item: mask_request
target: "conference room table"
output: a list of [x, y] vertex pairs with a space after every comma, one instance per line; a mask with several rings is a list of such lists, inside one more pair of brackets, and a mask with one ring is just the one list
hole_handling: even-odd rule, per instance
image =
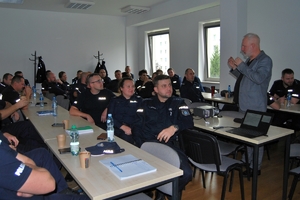
[[[221, 137], [229, 139], [233, 141], [236, 141], [251, 147], [253, 147], [253, 168], [252, 187], [252, 191], [251, 195], [253, 200], [257, 199], [257, 193], [258, 171], [258, 148], [266, 144], [279, 139], [285, 139], [285, 148], [284, 161], [283, 182], [283, 187], [282, 200], [287, 198], [288, 174], [289, 157], [290, 149], [290, 137], [292, 133], [293, 135], [293, 130], [274, 126], [270, 126], [268, 131], [267, 136], [262, 136], [254, 138], [249, 138], [241, 136], [226, 132], [226, 131], [232, 127], [239, 127], [241, 124], [233, 122], [233, 118], [225, 116], [221, 117], [222, 118], [215, 117], [203, 119], [199, 119], [195, 118], [194, 123], [195, 128], [201, 131]], [[224, 126], [224, 128], [218, 129], [212, 129], [216, 126]]]
[[[89, 197], [96, 200], [105, 199], [115, 199], [136, 193], [167, 183], [172, 182], [173, 192], [172, 199], [180, 199], [178, 192], [178, 179], [183, 173], [182, 169], [177, 168], [158, 158], [136, 147], [115, 136], [115, 140], [120, 147], [125, 149], [124, 152], [117, 154], [97, 156], [92, 156], [89, 168], [85, 169], [80, 167], [79, 156], [72, 156], [71, 153], [59, 154], [56, 136], [60, 134], [66, 134], [67, 136], [66, 147], [69, 147], [70, 138], [62, 127], [52, 127], [54, 120], [54, 116], [38, 116], [36, 112], [42, 110], [51, 110], [51, 101], [46, 99], [47, 105], [44, 107], [34, 106], [33, 102], [28, 109], [23, 111], [23, 112], [27, 119], [31, 121], [51, 151], [58, 159], [65, 168], [71, 175]], [[124, 180], [120, 180], [112, 174], [112, 172], [99, 162], [99, 160], [112, 157], [125, 155], [130, 154], [145, 161], [157, 169], [158, 171]], [[58, 115], [55, 120], [60, 123], [66, 119], [70, 121], [70, 125], [75, 124], [77, 127], [90, 125], [93, 129], [93, 133], [80, 134], [79, 139], [82, 152], [87, 147], [93, 146], [102, 141], [96, 139], [97, 136], [106, 131], [88, 122], [80, 117], [70, 116], [68, 111], [58, 105]]]
[[207, 92], [202, 92], [202, 94], [205, 100], [209, 102], [212, 102], [213, 104], [213, 106], [218, 107], [218, 103], [227, 104], [233, 104], [233, 97], [228, 97], [230, 98], [223, 97], [218, 93], [219, 94], [214, 94], [214, 96], [210, 95], [212, 94]]

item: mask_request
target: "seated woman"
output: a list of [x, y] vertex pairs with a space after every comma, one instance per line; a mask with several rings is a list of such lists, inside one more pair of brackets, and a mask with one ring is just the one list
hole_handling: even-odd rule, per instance
[[134, 145], [134, 141], [132, 137], [131, 126], [133, 123], [135, 119], [137, 109], [142, 101], [141, 97], [135, 95], [135, 89], [134, 82], [131, 78], [127, 77], [126, 77], [121, 80], [119, 84], [119, 88], [121, 92], [121, 95], [113, 98], [110, 103], [108, 110], [108, 113], [112, 114], [112, 115], [114, 122], [114, 131], [115, 135], [128, 142]]

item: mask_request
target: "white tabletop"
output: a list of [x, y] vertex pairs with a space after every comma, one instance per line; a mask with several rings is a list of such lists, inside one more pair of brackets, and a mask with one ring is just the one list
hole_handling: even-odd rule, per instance
[[[112, 197], [142, 188], [151, 185], [172, 179], [182, 175], [183, 171], [132, 145], [116, 137], [115, 139], [119, 146], [125, 149], [125, 152], [119, 154], [99, 156], [97, 157], [91, 157], [91, 163], [89, 168], [85, 169], [80, 168], [79, 157], [77, 156], [72, 156], [70, 153], [66, 154], [59, 154], [56, 139], [46, 140], [46, 143], [52, 151], [76, 181], [91, 199], [104, 199]], [[155, 172], [124, 180], [120, 180], [115, 176], [103, 165], [98, 161], [110, 157], [125, 155], [130, 154], [145, 161], [157, 169], [157, 171]], [[99, 131], [93, 134], [86, 134], [80, 135], [79, 139], [82, 150], [87, 147], [95, 145], [100, 141], [95, 139], [101, 132]], [[69, 143], [69, 137], [67, 137], [67, 147]]]
[[[207, 118], [206, 121], [204, 119], [200, 119], [200, 120], [196, 118], [194, 120], [194, 126], [201, 129], [215, 132], [220, 135], [231, 138], [235, 139], [249, 143], [258, 145], [262, 144], [284, 137], [288, 135], [293, 134], [294, 131], [290, 129], [283, 128], [275, 126], [270, 126], [267, 136], [262, 136], [254, 138], [249, 138], [241, 136], [226, 132], [226, 130], [231, 129], [231, 127], [238, 127], [241, 125], [240, 124], [233, 121], [233, 118], [225, 116], [224, 116], [220, 118], [215, 117], [211, 118]], [[215, 130], [215, 129], [212, 128], [215, 126], [225, 126], [225, 128]]]
[[202, 94], [205, 100], [216, 102], [222, 103], [233, 104], [233, 97], [227, 98], [219, 96], [221, 94], [216, 94], [212, 97], [211, 93], [203, 92], [202, 93]]

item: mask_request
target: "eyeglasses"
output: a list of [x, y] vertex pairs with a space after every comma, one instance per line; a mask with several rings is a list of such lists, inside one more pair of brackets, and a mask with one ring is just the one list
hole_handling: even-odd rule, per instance
[[89, 83], [94, 83], [98, 82], [99, 83], [103, 83], [104, 82], [103, 79], [99, 79], [99, 80], [91, 82]]

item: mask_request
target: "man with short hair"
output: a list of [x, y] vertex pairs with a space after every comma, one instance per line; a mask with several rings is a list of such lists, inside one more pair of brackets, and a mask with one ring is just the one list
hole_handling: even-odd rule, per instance
[[187, 68], [185, 72], [185, 79], [182, 84], [180, 88], [180, 95], [183, 99], [184, 98], [191, 100], [193, 102], [203, 102], [205, 101], [203, 96], [201, 92], [204, 92], [204, 90], [200, 81], [200, 78], [198, 83], [198, 81], [195, 81], [195, 73], [193, 69], [189, 68]]
[[60, 71], [58, 75], [61, 82], [67, 87], [71, 86], [70, 85], [67, 81], [67, 77], [66, 72], [62, 71]]
[[180, 76], [176, 74], [175, 73], [174, 69], [173, 68], [169, 68], [167, 71], [169, 76], [171, 79], [172, 85], [174, 90], [175, 89], [180, 89], [181, 83], [182, 85], [182, 80]]
[[122, 73], [122, 77], [124, 78], [125, 77], [129, 77], [133, 79], [134, 81], [134, 76], [131, 72], [131, 70], [130, 66], [126, 66], [125, 68], [125, 72]]
[[177, 152], [181, 160], [180, 168], [184, 171], [183, 176], [179, 177], [179, 191], [182, 191], [187, 183], [192, 180], [192, 171], [186, 156], [177, 146], [177, 137], [182, 130], [194, 127], [193, 119], [190, 112], [183, 99], [172, 96], [172, 86], [170, 78], [165, 75], [159, 75], [155, 77], [153, 82], [155, 91], [157, 95], [151, 98], [144, 99], [137, 111], [137, 118], [132, 127], [132, 132], [135, 143], [139, 147], [145, 142], [157, 142], [168, 145]]
[[[258, 35], [253, 33], [249, 33], [244, 36], [242, 41], [241, 50], [242, 54], [247, 58], [245, 62], [239, 57], [235, 58], [231, 57], [228, 60], [228, 64], [231, 69], [230, 73], [237, 78], [237, 80], [234, 89], [234, 101], [238, 106], [240, 112], [245, 113], [248, 109], [266, 112], [267, 108], [267, 102], [268, 102], [266, 93], [268, 88], [272, 73], [272, 60], [265, 52], [260, 49], [260, 39]], [[250, 174], [252, 174], [253, 162], [253, 148], [247, 147], [247, 151], [249, 160], [250, 168]], [[260, 170], [264, 151], [262, 146], [259, 148], [258, 169], [259, 170], [258, 174], [260, 174]], [[243, 156], [243, 161], [245, 161], [245, 156]]]
[[111, 82], [111, 78], [107, 76], [106, 70], [103, 68], [99, 70], [99, 74], [102, 79], [103, 79], [104, 83], [103, 84], [104, 88], [108, 88], [107, 87], [110, 83]]
[[11, 85], [11, 80], [12, 82], [13, 75], [9, 73], [5, 73], [3, 76], [3, 77], [2, 81], [3, 80], [0, 84], [0, 93], [2, 93], [5, 88]]
[[147, 72], [146, 70], [141, 70], [139, 73], [139, 77], [140, 77], [138, 81], [137, 80], [135, 84], [136, 88], [136, 93], [143, 98], [148, 98], [153, 96], [152, 94], [154, 90], [153, 89], [154, 86], [153, 85], [152, 80], [148, 77]]
[[[296, 104], [300, 103], [299, 99], [300, 97], [300, 84], [299, 80], [295, 79], [294, 78], [294, 71], [291, 69], [287, 68], [282, 71], [281, 78], [280, 80], [275, 80], [269, 92], [273, 99], [277, 101], [281, 104], [285, 103], [288, 92], [290, 91], [291, 95], [292, 95], [291, 102], [292, 104]], [[285, 113], [276, 113], [274, 118], [273, 121], [273, 125], [284, 127], [285, 127], [285, 123], [290, 119], [292, 120], [291, 127], [293, 129], [297, 131], [300, 130], [300, 121], [297, 116], [291, 114]]]
[[47, 79], [42, 84], [42, 91], [44, 92], [49, 91], [49, 93], [52, 93], [56, 95], [54, 96], [60, 95], [67, 96], [67, 89], [65, 85], [64, 85], [60, 79], [56, 79], [55, 74], [53, 72], [49, 72], [46, 77]]
[[[6, 88], [2, 93], [2, 100], [6, 101], [12, 104], [12, 105], [16, 103], [20, 98], [21, 96], [25, 96], [28, 101], [31, 97], [32, 90], [31, 90], [30, 86], [25, 86], [25, 81], [23, 77], [18, 75], [17, 75], [12, 78], [12, 80], [11, 85]], [[25, 105], [25, 107], [23, 109], [27, 107]]]
[[107, 89], [111, 90], [112, 92], [119, 93], [119, 89], [118, 85], [120, 81], [121, 79], [122, 81], [122, 74], [120, 70], [116, 70], [115, 73], [115, 78], [117, 79], [112, 80], [107, 87]]
[[74, 103], [79, 95], [80, 94], [86, 90], [87, 88], [86, 82], [87, 76], [91, 73], [89, 72], [82, 72], [79, 78], [79, 82], [78, 83], [71, 86], [72, 90], [72, 95], [70, 95], [70, 101], [71, 105]]
[[[23, 73], [21, 72], [23, 71], [16, 71], [14, 74], [15, 76], [18, 75], [22, 77], [24, 77]], [[24, 78], [25, 84], [26, 86], [30, 86], [30, 84], [28, 80]]]
[[78, 70], [77, 73], [76, 77], [72, 79], [72, 84], [77, 84], [79, 80], [82, 73], [82, 70]]
[[71, 107], [69, 111], [70, 115], [79, 116], [85, 118], [88, 122], [93, 123], [105, 130], [106, 130], [106, 126], [107, 110], [111, 98], [115, 96], [110, 90], [103, 88], [103, 81], [99, 74], [94, 73], [87, 76], [87, 85], [89, 89], [85, 90], [84, 92], [79, 95], [77, 99]]

